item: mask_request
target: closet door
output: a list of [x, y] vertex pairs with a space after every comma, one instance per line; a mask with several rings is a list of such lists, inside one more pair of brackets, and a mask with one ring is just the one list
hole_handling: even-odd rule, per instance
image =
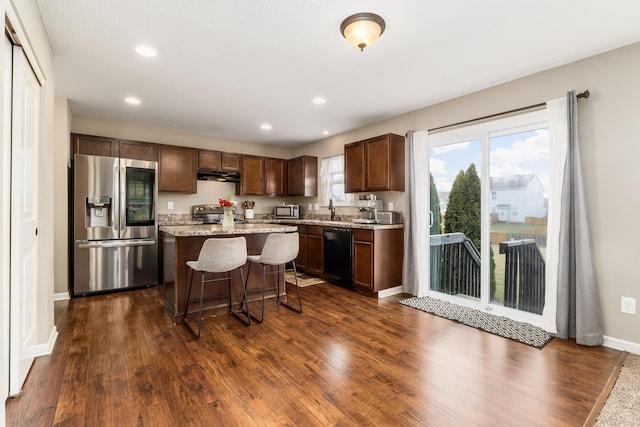
[[10, 290], [10, 360], [9, 391], [10, 395], [18, 395], [33, 362], [37, 347], [38, 243], [38, 173], [40, 92], [41, 86], [21, 48], [13, 45], [5, 38], [5, 59], [11, 50], [13, 75], [11, 84], [13, 93], [11, 112], [11, 161], [12, 165], [11, 194], [11, 271]]

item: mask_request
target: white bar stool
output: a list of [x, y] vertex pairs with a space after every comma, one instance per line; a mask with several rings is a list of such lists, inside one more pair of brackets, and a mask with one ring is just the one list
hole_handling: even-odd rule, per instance
[[[247, 257], [246, 237], [235, 237], [233, 238], [209, 238], [204, 242], [196, 261], [186, 261], [191, 270], [187, 296], [185, 305], [183, 321], [192, 332], [196, 338], [199, 338], [201, 330], [204, 292], [205, 283], [220, 281], [224, 280], [228, 281], [229, 307], [230, 312], [240, 319], [248, 326], [250, 322], [249, 308], [246, 302], [246, 282], [243, 273], [242, 266], [246, 263]], [[198, 326], [197, 333], [187, 322], [188, 309], [191, 293], [194, 271], [201, 272], [201, 288], [200, 293]], [[231, 278], [241, 278], [243, 297], [240, 311], [246, 314], [246, 318], [232, 309]], [[227, 273], [225, 277], [205, 280], [205, 273]], [[230, 272], [239, 269], [239, 275], [231, 276]], [[242, 309], [243, 303], [246, 307], [246, 311]]]
[[[280, 289], [280, 281], [278, 276], [277, 285], [277, 302], [299, 313], [302, 313], [302, 307], [294, 259], [298, 256], [299, 248], [299, 234], [296, 232], [292, 233], [273, 233], [268, 235], [263, 247], [260, 255], [249, 255], [247, 258], [249, 262], [249, 267], [247, 275], [247, 281], [250, 274], [252, 264], [262, 264], [262, 289], [261, 316], [259, 319], [252, 315], [246, 314], [258, 322], [262, 322], [264, 317], [264, 309], [265, 279], [267, 274], [276, 274], [283, 273], [287, 271], [293, 271], [295, 279], [295, 284], [298, 302], [297, 306], [290, 305], [286, 299], [288, 299], [286, 292], [286, 279], [284, 283], [285, 301], [281, 300]], [[278, 266], [277, 270], [266, 272], [266, 266]], [[286, 267], [288, 263], [292, 263], [292, 268], [288, 269]]]

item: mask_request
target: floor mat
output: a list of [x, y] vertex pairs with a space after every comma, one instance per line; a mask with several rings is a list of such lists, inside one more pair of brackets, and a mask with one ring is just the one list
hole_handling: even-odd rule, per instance
[[412, 297], [397, 302], [401, 304], [434, 314], [440, 317], [458, 321], [463, 324], [477, 328], [485, 331], [539, 348], [543, 347], [549, 342], [552, 337], [544, 330], [528, 323], [520, 322], [504, 317], [491, 314], [478, 310], [458, 305], [450, 302], [428, 297]]
[[[298, 272], [297, 274], [298, 278], [298, 286], [303, 287], [325, 283], [327, 282], [324, 279], [317, 277]], [[293, 272], [285, 272], [285, 279], [287, 283], [295, 284], [295, 280]]]

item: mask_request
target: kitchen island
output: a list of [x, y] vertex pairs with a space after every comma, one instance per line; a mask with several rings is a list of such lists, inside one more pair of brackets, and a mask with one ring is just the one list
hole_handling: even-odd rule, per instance
[[[249, 255], [256, 255], [260, 253], [269, 233], [296, 232], [297, 228], [293, 226], [269, 223], [257, 224], [236, 224], [234, 228], [229, 230], [223, 230], [222, 225], [194, 225], [160, 226], [160, 238], [163, 251], [165, 310], [175, 324], [180, 322], [184, 313], [184, 307], [189, 284], [190, 271], [185, 262], [197, 259], [201, 248], [205, 240], [212, 237], [233, 237], [244, 236], [247, 241], [247, 251]], [[211, 283], [205, 287], [205, 300], [204, 309], [210, 310], [228, 306], [228, 288], [225, 281]], [[247, 293], [250, 301], [261, 298], [261, 292], [262, 268], [253, 268], [247, 283]], [[266, 286], [267, 297], [275, 296], [277, 280], [284, 281], [283, 275], [267, 275]], [[233, 303], [239, 303], [242, 297], [240, 279], [232, 279]], [[194, 285], [200, 281], [199, 273], [195, 273], [191, 301], [199, 301], [199, 288]], [[248, 263], [242, 268], [246, 276], [248, 269]]]

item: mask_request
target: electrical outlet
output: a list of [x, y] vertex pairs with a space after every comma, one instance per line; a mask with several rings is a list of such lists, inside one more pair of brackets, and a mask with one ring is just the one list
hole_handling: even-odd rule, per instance
[[173, 201], [168, 201], [167, 204], [167, 209], [171, 210], [175, 208], [174, 207]]
[[315, 211], [319, 210], [319, 203], [315, 203], [314, 206], [314, 210], [317, 210]]
[[308, 205], [308, 210], [311, 211], [313, 210], [313, 205], [314, 204], [310, 203]]
[[388, 205], [388, 209], [389, 211], [393, 211], [394, 206], [393, 202], [389, 202]]
[[621, 297], [621, 312], [623, 313], [635, 315], [636, 313], [636, 299], [634, 298], [625, 297]]

